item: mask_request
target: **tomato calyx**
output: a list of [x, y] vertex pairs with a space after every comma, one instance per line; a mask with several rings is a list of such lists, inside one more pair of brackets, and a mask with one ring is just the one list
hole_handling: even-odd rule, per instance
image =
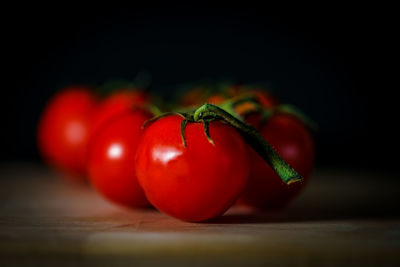
[[302, 181], [301, 175], [297, 172], [286, 162], [279, 155], [274, 149], [262, 136], [254, 127], [244, 122], [236, 113], [231, 110], [228, 111], [218, 106], [207, 103], [198, 108], [188, 112], [168, 112], [155, 117], [145, 122], [143, 128], [155, 121], [167, 116], [177, 115], [183, 118], [180, 126], [180, 130], [183, 146], [186, 147], [185, 130], [187, 123], [203, 123], [205, 136], [211, 144], [215, 146], [215, 144], [210, 135], [209, 130], [209, 124], [214, 121], [222, 121], [228, 124], [241, 134], [243, 138], [271, 167], [281, 178], [285, 183], [289, 184]]
[[273, 148], [254, 127], [237, 118], [220, 107], [206, 103], [194, 112], [193, 117], [195, 121], [200, 121], [209, 118], [218, 119], [224, 121], [236, 129], [242, 136], [247, 143], [262, 157], [281, 178], [285, 183], [290, 184], [295, 182], [302, 181], [302, 177], [286, 162], [285, 162]]
[[188, 123], [203, 123], [204, 127], [204, 132], [207, 139], [214, 147], [216, 145], [210, 136], [209, 131], [209, 123], [216, 119], [208, 118], [207, 118], [195, 121], [193, 115], [194, 110], [193, 109], [190, 113], [188, 112], [167, 112], [156, 116], [151, 119], [147, 120], [142, 127], [143, 129], [153, 122], [165, 117], [170, 116], [176, 115], [182, 117], [183, 119], [180, 126], [180, 132], [183, 146], [186, 147], [185, 129]]

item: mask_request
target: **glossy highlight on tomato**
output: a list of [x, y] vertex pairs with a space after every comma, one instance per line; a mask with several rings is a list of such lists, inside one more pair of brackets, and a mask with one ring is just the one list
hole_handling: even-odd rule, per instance
[[82, 86], [70, 86], [64, 88], [51, 99], [45, 108], [39, 122], [38, 129], [38, 146], [41, 153], [46, 160], [52, 165], [68, 174], [76, 179], [83, 178], [86, 171], [86, 161], [91, 128], [91, 122], [96, 110], [97, 101], [96, 98], [89, 88]]
[[263, 137], [273, 146], [280, 156], [294, 168], [304, 179], [302, 183], [296, 183], [288, 185], [283, 182], [267, 163], [255, 152], [251, 151], [252, 166], [250, 179], [245, 191], [238, 202], [244, 204], [258, 208], [265, 209], [276, 209], [285, 206], [299, 194], [306, 184], [311, 174], [314, 163], [314, 144], [313, 139], [309, 131], [304, 124], [291, 115], [277, 114], [270, 117], [264, 125], [260, 125], [260, 116], [257, 114], [251, 114], [246, 120], [255, 127], [258, 128]]
[[142, 126], [147, 119], [151, 118], [151, 114], [142, 110], [132, 110], [119, 116], [104, 126], [94, 138], [91, 148], [88, 166], [90, 180], [94, 187], [104, 196], [113, 202], [127, 207], [136, 208], [146, 207], [150, 206], [140, 186], [139, 186], [135, 172], [135, 156], [142, 132]]
[[215, 121], [210, 123], [209, 133], [216, 146], [210, 143], [206, 137], [202, 123], [188, 123], [185, 130], [186, 148], [183, 144], [180, 133], [180, 126], [183, 119], [179, 116], [168, 116], [155, 121], [146, 128], [139, 146], [136, 157], [136, 172], [140, 183], [149, 201], [159, 210], [174, 217], [188, 221], [202, 221], [214, 218], [224, 213], [237, 199], [244, 189], [248, 181], [250, 167], [247, 146], [239, 134], [230, 125]]

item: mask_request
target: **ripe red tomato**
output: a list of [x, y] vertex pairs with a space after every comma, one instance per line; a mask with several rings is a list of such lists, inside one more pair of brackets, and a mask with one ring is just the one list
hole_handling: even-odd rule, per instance
[[40, 120], [38, 128], [38, 143], [39, 149], [42, 154], [49, 163], [71, 175], [71, 177], [83, 177], [86, 170], [86, 158], [91, 126], [91, 121], [96, 108], [96, 101], [95, 97], [88, 88], [81, 86], [70, 86], [61, 91], [54, 96], [45, 108]]
[[140, 107], [146, 104], [149, 100], [148, 94], [142, 91], [135, 90], [129, 89], [119, 89], [111, 94], [103, 100], [99, 106], [95, 116], [94, 116], [92, 128], [92, 132], [95, 133], [104, 125], [109, 121], [116, 117], [129, 111], [135, 107]]
[[261, 89], [251, 89], [253, 90], [249, 90], [249, 92], [250, 94], [255, 96], [256, 98], [264, 108], [271, 108], [278, 105], [279, 103], [279, 102], [272, 94], [265, 90]]
[[142, 132], [142, 126], [147, 119], [152, 118], [150, 113], [140, 110], [133, 110], [115, 118], [103, 127], [95, 137], [92, 144], [89, 159], [88, 168], [90, 180], [96, 189], [104, 196], [115, 203], [130, 207], [145, 207], [150, 205], [138, 183], [135, 172], [135, 163], [134, 165], [135, 156]]
[[178, 116], [169, 116], [153, 122], [144, 132], [136, 157], [136, 172], [140, 183], [148, 199], [156, 208], [165, 213], [180, 219], [190, 221], [202, 221], [210, 219], [222, 214], [232, 205], [243, 191], [247, 183], [250, 169], [247, 146], [238, 133], [230, 126], [221, 122], [211, 122], [209, 132], [216, 146], [213, 146], [207, 139], [201, 123], [189, 123], [185, 129], [186, 147], [183, 146], [180, 133], [180, 125], [183, 119]]
[[296, 183], [288, 185], [282, 182], [280, 178], [262, 158], [255, 152], [251, 151], [252, 168], [248, 184], [245, 191], [238, 202], [259, 208], [270, 209], [279, 208], [285, 205], [296, 196], [297, 196], [307, 182], [312, 171], [314, 159], [314, 144], [312, 136], [306, 127], [299, 121], [295, 118], [289, 115], [278, 114], [271, 117], [264, 125], [260, 127], [259, 122], [260, 120], [259, 115], [251, 114], [246, 120], [255, 127], [258, 128], [263, 137], [275, 148], [279, 155], [295, 169], [299, 173], [303, 176], [304, 180], [302, 183]]

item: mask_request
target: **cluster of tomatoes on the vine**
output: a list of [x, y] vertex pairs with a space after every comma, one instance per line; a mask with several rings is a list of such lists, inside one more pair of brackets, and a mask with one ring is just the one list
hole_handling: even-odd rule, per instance
[[188, 221], [202, 221], [214, 218], [222, 214], [235, 203], [266, 209], [282, 207], [297, 195], [308, 179], [313, 168], [314, 154], [314, 143], [309, 129], [312, 124], [300, 111], [289, 105], [284, 105], [262, 88], [239, 86], [225, 86], [223, 90], [206, 90], [202, 87], [194, 88], [184, 93], [177, 102], [180, 108], [162, 114], [155, 106], [152, 95], [131, 85], [113, 87], [107, 94], [97, 94], [95, 90], [82, 86], [71, 86], [64, 88], [50, 100], [42, 115], [38, 129], [38, 144], [44, 157], [50, 164], [74, 177], [88, 177], [93, 186], [104, 196], [115, 203], [134, 208], [155, 207], [166, 214]]

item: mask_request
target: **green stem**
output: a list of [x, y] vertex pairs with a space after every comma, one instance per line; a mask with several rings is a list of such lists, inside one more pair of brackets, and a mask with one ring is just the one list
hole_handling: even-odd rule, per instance
[[184, 118], [181, 122], [180, 129], [181, 133], [180, 133], [181, 135], [182, 143], [185, 148], [186, 146], [185, 130], [187, 123], [190, 121], [186, 118]]
[[223, 102], [222, 104], [218, 105], [220, 108], [224, 110], [232, 116], [238, 119], [241, 119], [240, 115], [234, 110], [234, 106], [233, 102], [228, 100], [228, 101]]
[[153, 117], [145, 121], [143, 125], [142, 124], [142, 129], [144, 129], [149, 125], [158, 120], [165, 117], [175, 115], [181, 116], [182, 118], [186, 119], [186, 114], [185, 114], [178, 112], [167, 112]]
[[[243, 119], [248, 113], [257, 112], [262, 112], [265, 110], [264, 109], [259, 103], [255, 97], [251, 95], [243, 95], [236, 98], [231, 99], [226, 101], [221, 104], [217, 105], [217, 106], [221, 108], [236, 118], [240, 120], [244, 120]], [[239, 114], [238, 113], [236, 109], [240, 105], [245, 103], [249, 104], [253, 105], [252, 106], [243, 112]]]
[[242, 120], [242, 116], [237, 113], [235, 109], [238, 105], [245, 103], [252, 103], [253, 106], [254, 104], [254, 109], [251, 111], [257, 111], [261, 109], [254, 96], [250, 96], [245, 95], [247, 96], [242, 96], [239, 98], [235, 98], [227, 100], [217, 106], [221, 108], [237, 119]]
[[194, 122], [197, 122], [206, 120], [211, 117], [216, 117], [225, 121], [238, 130], [245, 140], [271, 167], [280, 177], [287, 184], [293, 183], [302, 180], [302, 178], [289, 164], [285, 162], [266, 140], [261, 135], [255, 128], [239, 119], [217, 106], [206, 103], [195, 111], [193, 115]]
[[148, 106], [147, 104], [145, 108], [151, 113], [152, 113], [153, 116], [160, 116], [162, 114], [164, 113], [157, 107], [157, 106], [149, 104]]

